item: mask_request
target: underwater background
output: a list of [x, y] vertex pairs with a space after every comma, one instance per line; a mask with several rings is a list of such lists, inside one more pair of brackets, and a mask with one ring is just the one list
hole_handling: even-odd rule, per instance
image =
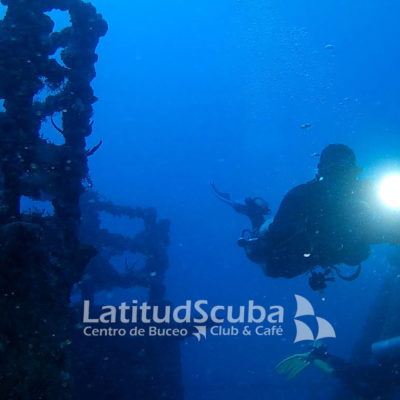
[[[95, 6], [108, 22], [109, 31], [98, 47], [97, 76], [92, 85], [99, 100], [94, 106], [94, 131], [88, 142], [90, 148], [103, 139], [103, 145], [90, 162], [90, 173], [95, 189], [116, 203], [130, 205], [150, 205], [156, 207], [160, 215], [171, 220], [170, 266], [166, 276], [167, 298], [177, 305], [189, 300], [208, 299], [211, 304], [242, 305], [253, 299], [257, 304], [279, 303], [294, 310], [294, 294], [301, 294], [310, 300], [320, 315], [329, 319], [336, 329], [337, 339], [328, 342], [330, 352], [349, 359], [355, 341], [360, 337], [367, 313], [384, 280], [387, 267], [386, 246], [375, 247], [358, 280], [351, 282], [336, 281], [321, 294], [311, 291], [305, 275], [290, 280], [266, 278], [260, 269], [249, 261], [236, 243], [242, 229], [249, 226], [247, 220], [216, 200], [208, 183], [212, 181], [235, 197], [260, 196], [267, 199], [274, 214], [288, 189], [314, 178], [318, 160], [314, 155], [331, 143], [345, 143], [354, 149], [364, 177], [377, 177], [398, 167], [400, 116], [398, 111], [400, 86], [399, 16], [400, 6], [396, 1], [319, 1], [211, 0], [126, 1], [92, 0]], [[284, 338], [242, 337], [210, 337], [199, 343], [191, 337], [181, 343], [184, 397], [191, 400], [214, 399], [325, 399], [335, 392], [335, 380], [309, 370], [294, 382], [288, 382], [274, 372], [275, 365], [284, 357], [303, 350], [302, 346], [293, 344], [294, 327], [287, 323]], [[97, 303], [117, 304], [144, 295], [141, 290], [120, 290], [96, 296]], [[105, 217], [102, 224], [113, 232], [129, 233], [136, 228], [128, 219]], [[69, 20], [60, 12], [52, 12], [59, 29]], [[43, 134], [53, 138], [55, 130], [48, 123]]]

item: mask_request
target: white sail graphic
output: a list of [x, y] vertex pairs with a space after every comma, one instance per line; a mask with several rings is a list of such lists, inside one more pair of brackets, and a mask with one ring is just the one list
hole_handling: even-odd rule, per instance
[[336, 334], [334, 329], [332, 325], [326, 320], [322, 318], [318, 317], [316, 317], [318, 325], [318, 334], [316, 340], [327, 338], [336, 338]]
[[296, 332], [297, 330], [296, 337], [294, 343], [296, 343], [300, 341], [314, 341], [314, 336], [311, 330], [308, 325], [298, 320], [294, 320], [296, 327]]
[[193, 333], [193, 334], [197, 339], [199, 342], [203, 336], [206, 340], [207, 335], [206, 326], [194, 326], [194, 328], [198, 331]]
[[313, 307], [309, 301], [305, 298], [299, 295], [295, 295], [296, 300], [297, 304], [297, 311], [295, 317], [296, 318], [304, 316], [314, 316], [315, 314]]
[[[297, 309], [294, 321], [296, 326], [296, 337], [294, 343], [302, 341], [311, 341], [323, 339], [328, 338], [336, 338], [336, 334], [334, 329], [332, 325], [326, 320], [322, 318], [316, 316], [314, 309], [310, 302], [305, 298], [299, 295], [295, 295], [296, 300], [297, 304]], [[318, 331], [316, 339], [309, 325], [295, 318], [310, 316], [315, 317], [318, 325]]]

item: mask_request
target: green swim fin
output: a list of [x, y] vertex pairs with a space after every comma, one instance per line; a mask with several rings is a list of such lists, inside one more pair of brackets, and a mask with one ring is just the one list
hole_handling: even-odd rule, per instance
[[278, 374], [286, 376], [290, 380], [294, 378], [304, 371], [307, 367], [311, 365], [312, 361], [310, 358], [311, 352], [307, 352], [309, 353], [297, 354], [293, 355], [285, 359], [278, 364], [275, 369]]
[[296, 354], [286, 358], [277, 365], [275, 369], [277, 373], [286, 376], [290, 380], [302, 373], [305, 369], [311, 365], [314, 365], [327, 374], [331, 374], [334, 372], [334, 368], [327, 362], [318, 358], [319, 352], [324, 351], [325, 346], [321, 341], [315, 341], [312, 346], [312, 350], [306, 353]]

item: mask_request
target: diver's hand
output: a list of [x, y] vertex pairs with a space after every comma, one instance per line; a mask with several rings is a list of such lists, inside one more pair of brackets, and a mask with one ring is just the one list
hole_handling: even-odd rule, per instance
[[213, 181], [210, 181], [210, 185], [214, 192], [218, 198], [230, 201], [231, 199], [231, 197], [229, 193], [227, 193], [223, 192], [218, 189]]

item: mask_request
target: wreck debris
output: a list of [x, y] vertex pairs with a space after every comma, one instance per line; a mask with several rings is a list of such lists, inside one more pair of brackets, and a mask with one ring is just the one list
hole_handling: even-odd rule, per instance
[[[0, 339], [3, 351], [0, 360], [0, 384], [3, 397], [9, 399], [71, 399], [71, 380], [68, 360], [70, 313], [68, 305], [71, 288], [81, 278], [84, 268], [95, 253], [94, 248], [81, 243], [78, 238], [80, 219], [79, 199], [83, 191], [83, 181], [88, 173], [85, 139], [91, 132], [92, 105], [96, 100], [90, 83], [95, 76], [96, 48], [100, 37], [107, 32], [107, 24], [92, 5], [79, 0], [1, 0], [2, 5], [7, 6], [6, 15], [0, 22], [0, 98], [4, 104], [4, 111], [0, 112], [0, 183], [1, 195], [0, 206], [0, 305], [3, 316], [0, 320]], [[40, 137], [40, 129], [46, 118], [57, 112], [62, 112], [62, 134], [66, 143], [58, 147]], [[35, 213], [21, 214], [20, 201], [22, 196], [51, 201], [54, 209], [54, 216], [46, 216]], [[54, 23], [47, 13], [55, 8], [69, 13], [71, 25], [59, 32], [53, 32]], [[53, 57], [61, 49], [61, 64]]]

